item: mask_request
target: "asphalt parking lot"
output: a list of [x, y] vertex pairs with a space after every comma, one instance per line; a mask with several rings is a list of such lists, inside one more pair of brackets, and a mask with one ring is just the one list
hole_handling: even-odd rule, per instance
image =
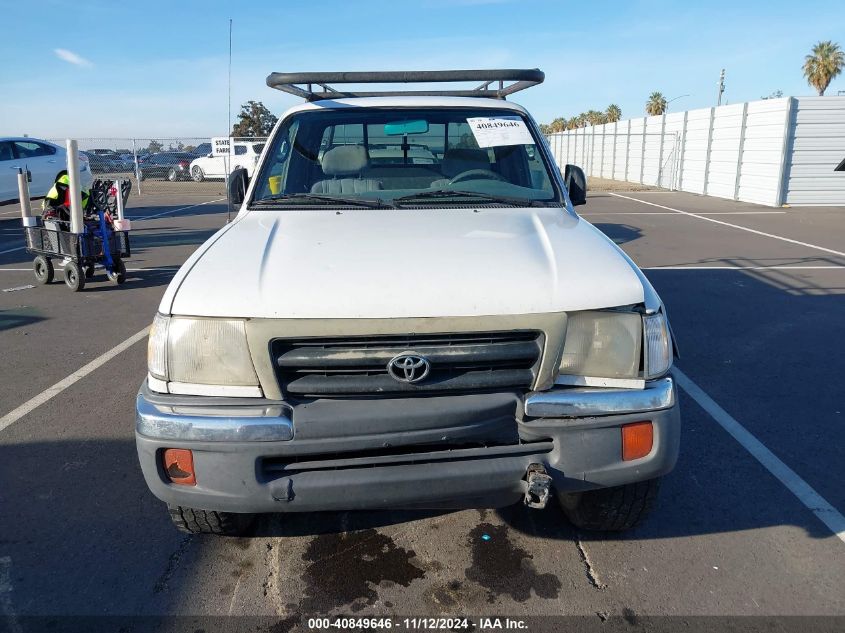
[[667, 305], [682, 354], [677, 366], [683, 417], [682, 453], [676, 470], [666, 478], [656, 510], [642, 526], [620, 537], [575, 532], [555, 506], [536, 512], [521, 507], [455, 512], [378, 512], [262, 517], [250, 539], [188, 537], [173, 530], [163, 505], [148, 492], [138, 467], [133, 436], [134, 396], [146, 370], [144, 335], [169, 280], [188, 255], [226, 221], [225, 201], [214, 195], [132, 197], [133, 249], [127, 284], [118, 288], [100, 277], [76, 295], [59, 283], [35, 288], [15, 206], [0, 207], [0, 448], [0, 630], [26, 631], [29, 616], [250, 615], [277, 618], [266, 630], [299, 630], [309, 616], [343, 613], [413, 615], [585, 616], [597, 625], [619, 616], [632, 626], [651, 616], [845, 616], [845, 441], [845, 208], [768, 208], [675, 192], [595, 192], [581, 214], [622, 246], [645, 271]]

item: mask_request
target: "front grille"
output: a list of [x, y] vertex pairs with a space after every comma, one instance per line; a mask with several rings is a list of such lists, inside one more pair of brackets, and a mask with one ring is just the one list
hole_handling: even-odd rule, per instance
[[[288, 397], [420, 394], [466, 392], [517, 388], [526, 390], [532, 383], [539, 365], [543, 334], [535, 331], [508, 332], [357, 337], [353, 338], [277, 339], [271, 343], [271, 351], [282, 391]], [[396, 356], [408, 353], [428, 359], [431, 370], [420, 382], [409, 383], [396, 380], [388, 373], [387, 364]]]

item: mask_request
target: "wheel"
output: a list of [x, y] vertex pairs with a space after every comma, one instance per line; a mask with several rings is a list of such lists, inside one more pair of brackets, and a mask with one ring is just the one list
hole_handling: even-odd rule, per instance
[[126, 269], [125, 265], [122, 261], [122, 259], [116, 258], [113, 265], [113, 271], [108, 273], [107, 274], [110, 280], [114, 282], [119, 285], [125, 283], [126, 273]]
[[42, 255], [39, 255], [34, 259], [33, 266], [35, 276], [38, 283], [44, 285], [52, 282], [54, 278], [54, 269], [51, 260]]
[[168, 172], [167, 176], [167, 180], [171, 182], [174, 182], [178, 180], [178, 174], [175, 168], [172, 167]]
[[243, 535], [248, 529], [252, 523], [255, 515], [196, 509], [187, 507], [175, 506], [168, 505], [168, 510], [173, 524], [179, 531], [192, 534], [210, 534], [226, 536], [236, 536]]
[[204, 179], [204, 173], [199, 165], [194, 165], [190, 171], [192, 179], [196, 182], [202, 182]]
[[572, 524], [579, 528], [597, 531], [622, 531], [633, 528], [649, 513], [656, 498], [659, 488], [659, 478], [625, 485], [577, 493], [558, 493], [558, 499], [563, 509]]
[[90, 279], [94, 277], [95, 271], [95, 266], [93, 265], [89, 265], [85, 267], [85, 277], [86, 279]]
[[85, 277], [79, 265], [75, 262], [71, 261], [66, 264], [64, 268], [64, 279], [67, 286], [74, 292], [81, 291], [85, 285]]

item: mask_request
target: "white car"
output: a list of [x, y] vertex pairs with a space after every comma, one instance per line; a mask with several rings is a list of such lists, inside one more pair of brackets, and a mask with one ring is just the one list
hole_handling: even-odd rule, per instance
[[[43, 197], [52, 186], [59, 172], [67, 168], [67, 153], [65, 148], [45, 140], [26, 137], [1, 137], [0, 142], [0, 201], [18, 200], [18, 192], [17, 175], [21, 169], [28, 171], [30, 175], [29, 189], [32, 197]], [[91, 187], [93, 180], [87, 157], [81, 151], [79, 155], [80, 183], [83, 188], [87, 189]]]
[[[517, 503], [540, 509], [555, 495], [573, 524], [587, 530], [628, 530], [649, 512], [661, 477], [674, 467], [679, 451], [680, 416], [671, 368], [674, 346], [665, 308], [646, 277], [618, 246], [572, 208], [586, 202], [586, 182], [578, 166], [560, 171], [536, 123], [523, 108], [501, 97], [544, 79], [536, 70], [271, 74], [267, 84], [307, 98], [308, 102], [288, 110], [277, 123], [260, 164], [244, 190], [245, 171], [232, 173], [227, 189], [240, 213], [195, 252], [173, 278], [160, 303], [149, 337], [148, 371], [136, 400], [136, 445], [145, 480], [181, 531], [232, 535], [245, 529], [252, 514], [398, 508], [492, 508]], [[456, 76], [480, 89], [354, 95], [325, 87], [333, 83], [454, 81]], [[323, 87], [324, 92], [306, 92], [301, 86]]]
[[264, 142], [237, 142], [233, 143], [230, 155], [220, 155], [210, 154], [193, 160], [190, 165], [189, 172], [192, 179], [197, 182], [201, 182], [207, 179], [225, 179], [230, 172], [241, 168], [245, 169], [250, 177], [253, 173], [265, 144]]

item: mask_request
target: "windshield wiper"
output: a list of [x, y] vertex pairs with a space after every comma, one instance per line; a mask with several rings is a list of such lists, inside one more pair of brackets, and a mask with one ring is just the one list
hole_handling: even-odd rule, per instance
[[540, 201], [529, 198], [521, 198], [496, 195], [492, 194], [459, 190], [437, 189], [439, 190], [426, 191], [399, 197], [393, 199], [394, 205], [400, 206], [402, 202], [408, 202], [420, 199], [436, 199], [454, 197], [466, 197], [480, 199], [485, 201], [496, 202], [518, 206], [545, 206]]
[[280, 205], [284, 204], [288, 201], [295, 201], [300, 202], [304, 201], [323, 202], [327, 202], [339, 204], [345, 204], [373, 208], [390, 208], [393, 206], [380, 199], [369, 199], [308, 193], [292, 193], [290, 194], [281, 194], [253, 201], [250, 206], [263, 206]]

